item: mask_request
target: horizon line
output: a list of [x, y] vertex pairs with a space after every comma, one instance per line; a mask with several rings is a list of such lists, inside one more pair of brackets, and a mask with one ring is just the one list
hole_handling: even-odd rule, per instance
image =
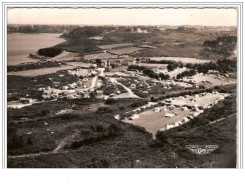
[[142, 24], [128, 25], [110, 24], [100, 24], [102, 25], [96, 24], [46, 24], [42, 23], [38, 24], [39, 23], [27, 24], [19, 24], [9, 23], [6, 25], [61, 25], [59, 26], [63, 25], [80, 26], [168, 26], [170, 27], [175, 26], [173, 27], [180, 26], [193, 26], [210, 27], [237, 27], [237, 25], [220, 25], [222, 26], [216, 25], [190, 25], [186, 24], [176, 25], [160, 24], [153, 25], [147, 24], [149, 25], [145, 24], [146, 25]]

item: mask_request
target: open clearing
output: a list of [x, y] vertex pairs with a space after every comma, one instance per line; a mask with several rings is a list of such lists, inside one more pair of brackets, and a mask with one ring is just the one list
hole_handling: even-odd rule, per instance
[[209, 60], [207, 60], [192, 58], [176, 57], [150, 57], [151, 60], [161, 61], [162, 60], [167, 60], [174, 61], [178, 62], [179, 61], [185, 64], [188, 63], [193, 63], [191, 64], [200, 63], [206, 63], [211, 61]]
[[[162, 109], [165, 107], [156, 107], [152, 109], [144, 111], [138, 114], [139, 117], [132, 120], [128, 119], [124, 119], [123, 121], [135, 124], [136, 125], [143, 127], [149, 132], [153, 134], [154, 137], [158, 131], [159, 130], [166, 127], [166, 125], [174, 125], [179, 122], [180, 122], [186, 117], [190, 114], [194, 113], [195, 112], [189, 109], [184, 110], [183, 111], [181, 107], [174, 108], [174, 109], [170, 111], [167, 107], [167, 110]], [[204, 96], [200, 97], [199, 93], [198, 97], [192, 96], [188, 96], [186, 97], [182, 96], [175, 98], [171, 101], [170, 105], [189, 106], [201, 106], [206, 107], [210, 105], [216, 101], [220, 101], [221, 100], [225, 97], [229, 95], [227, 94], [215, 93], [217, 94], [207, 94]], [[176, 113], [173, 117], [167, 118], [165, 116], [166, 113], [172, 114]], [[155, 112], [155, 108], [158, 108], [162, 111], [158, 112]], [[186, 102], [191, 99], [196, 101], [194, 102]], [[164, 101], [166, 100], [160, 102], [164, 103], [168, 103]]]
[[52, 59], [57, 60], [64, 60], [62, 61], [71, 60], [79, 60], [81, 57], [79, 53], [65, 51], [60, 54], [52, 58]]
[[[139, 118], [133, 120], [129, 120], [127, 119], [123, 121], [127, 122], [132, 123], [139, 126], [143, 127], [149, 132], [153, 134], [154, 137], [160, 128], [165, 128], [165, 125], [172, 124], [173, 124], [180, 121], [189, 114], [190, 114], [191, 110], [181, 111], [180, 108], [175, 108], [174, 110], [170, 111], [154, 112], [152, 109], [150, 110], [145, 111], [139, 114]], [[172, 113], [175, 112], [179, 114], [177, 115], [176, 115], [171, 118], [166, 118], [165, 115], [167, 113]]]
[[[230, 78], [226, 78], [220, 79], [215, 75], [211, 74], [201, 75], [198, 74], [193, 76], [193, 79], [189, 79], [186, 77], [183, 78], [183, 81], [195, 80], [197, 84], [202, 85], [206, 85], [204, 86], [210, 87], [218, 85], [224, 85], [236, 82], [236, 79]], [[206, 80], [210, 82], [212, 83], [204, 83], [201, 81], [206, 81]]]
[[147, 63], [140, 63], [141, 66], [144, 66], [152, 68], [163, 69], [167, 71], [167, 68], [168, 64], [161, 64]]
[[120, 43], [118, 44], [104, 45], [97, 46], [102, 49], [107, 50], [120, 47], [129, 46], [133, 45], [133, 43]]
[[[171, 102], [171, 104], [176, 105], [183, 105], [196, 106], [194, 105], [203, 106], [207, 106], [216, 101], [216, 100], [220, 100], [220, 99], [225, 97], [229, 94], [224, 94], [219, 93], [215, 94], [208, 94], [204, 96], [200, 97], [191, 96], [187, 96], [186, 98], [182, 96], [175, 98]], [[186, 102], [191, 99], [195, 100], [192, 102]], [[164, 100], [163, 102], [165, 102]]]
[[121, 55], [130, 54], [138, 51], [143, 49], [144, 48], [132, 47], [127, 47], [129, 48], [114, 49], [110, 51], [110, 53], [117, 54], [117, 55]]
[[83, 59], [84, 58], [86, 60], [91, 60], [102, 59], [100, 60], [105, 59], [113, 59], [118, 57], [119, 56], [108, 53], [94, 53], [96, 54], [92, 54], [84, 55]]
[[56, 71], [65, 70], [72, 69], [75, 67], [71, 66], [63, 66], [59, 67], [46, 68], [35, 70], [37, 69], [29, 70], [14, 72], [8, 72], [7, 75], [22, 76], [27, 77], [31, 77], [43, 75], [54, 73], [58, 72]]
[[76, 66], [84, 68], [89, 68], [91, 65], [91, 63], [77, 62], [66, 62], [67, 65]]
[[124, 76], [130, 76], [126, 73], [120, 72], [105, 72], [105, 74], [104, 72], [105, 76], [119, 76], [117, 77]]

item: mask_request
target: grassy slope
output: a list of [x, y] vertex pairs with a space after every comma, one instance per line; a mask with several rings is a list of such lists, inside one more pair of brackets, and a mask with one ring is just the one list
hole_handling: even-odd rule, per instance
[[[104, 45], [116, 43], [133, 43], [139, 46], [142, 44], [149, 44], [158, 47], [151, 49], [142, 49], [139, 53], [134, 55], [142, 57], [161, 56], [191, 57], [196, 58], [204, 58], [200, 53], [202, 50], [204, 41], [209, 40], [214, 40], [218, 37], [230, 33], [220, 31], [214, 32], [210, 32], [206, 31], [200, 32], [195, 30], [191, 31], [185, 31], [181, 32], [176, 30], [161, 31], [153, 28], [149, 28], [148, 33], [133, 33], [126, 31], [121, 30], [114, 32], [110, 32], [104, 33], [102, 30], [97, 36], [103, 36], [103, 40], [99, 40], [85, 39], [89, 35], [84, 35], [83, 31], [79, 32], [79, 31], [76, 32], [76, 36], [72, 35], [66, 37], [66, 41], [53, 47], [56, 48], [63, 49], [68, 51], [77, 52], [82, 54], [94, 52], [98, 52], [103, 51], [96, 46], [100, 45]], [[216, 60], [215, 56], [212, 57]]]

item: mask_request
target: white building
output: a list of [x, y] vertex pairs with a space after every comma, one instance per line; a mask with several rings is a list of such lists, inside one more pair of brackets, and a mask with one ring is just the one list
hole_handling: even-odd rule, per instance
[[137, 28], [137, 33], [141, 33], [142, 32], [140, 28]]

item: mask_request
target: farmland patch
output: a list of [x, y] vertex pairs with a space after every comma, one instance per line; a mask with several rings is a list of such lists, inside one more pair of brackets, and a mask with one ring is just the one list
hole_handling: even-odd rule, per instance
[[131, 54], [136, 52], [140, 50], [142, 50], [142, 48], [134, 47], [127, 47], [129, 48], [114, 49], [109, 52], [115, 54], [120, 55]]

